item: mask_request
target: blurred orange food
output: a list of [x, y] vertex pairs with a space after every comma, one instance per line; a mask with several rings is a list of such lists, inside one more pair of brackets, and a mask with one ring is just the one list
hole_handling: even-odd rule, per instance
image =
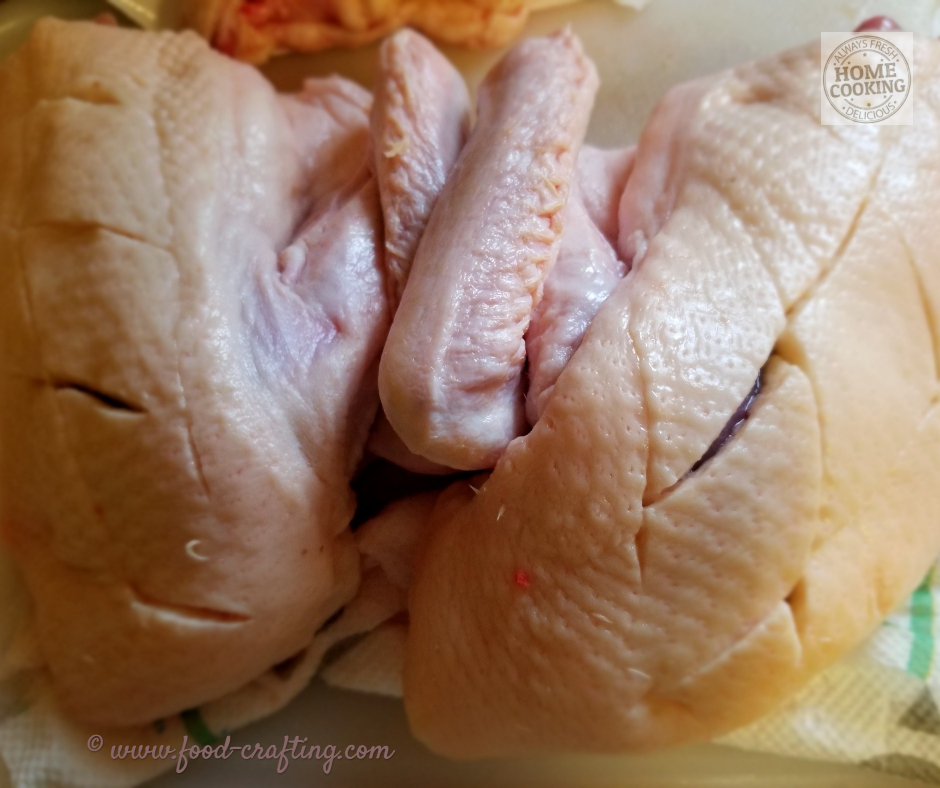
[[403, 26], [409, 25], [422, 31], [440, 42], [475, 48], [498, 46], [508, 42], [519, 34], [531, 9], [568, 0], [418, 0], [183, 0], [184, 21], [211, 41], [215, 47], [241, 60], [262, 63], [274, 54], [287, 51], [312, 52], [334, 47], [355, 47], [374, 41]]

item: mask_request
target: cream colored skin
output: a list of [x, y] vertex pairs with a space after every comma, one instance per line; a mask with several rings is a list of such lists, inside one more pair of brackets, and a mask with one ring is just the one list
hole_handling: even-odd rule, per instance
[[463, 470], [492, 467], [509, 442], [524, 431], [524, 337], [534, 307], [541, 297], [542, 285], [557, 256], [563, 224], [562, 217], [597, 86], [597, 73], [570, 31], [528, 41], [514, 47], [489, 74], [480, 89], [479, 120], [439, 198], [419, 244], [408, 282], [383, 352], [379, 375], [380, 394], [386, 416], [409, 450], [439, 464]]
[[[620, 253], [634, 268], [602, 306], [531, 433], [511, 443], [478, 493], [461, 483], [450, 488], [437, 503], [411, 590], [404, 686], [406, 707], [414, 732], [435, 751], [460, 758], [537, 751], [646, 749], [713, 737], [770, 709], [816, 672], [857, 644], [920, 579], [940, 548], [940, 499], [935, 488], [940, 449], [940, 43], [918, 40], [916, 53], [917, 119], [913, 127], [819, 126], [818, 45], [806, 46], [672, 91], [649, 120], [620, 207]], [[764, 369], [764, 384], [747, 421], [711, 461], [689, 474]]]
[[0, 68], [0, 359], [0, 524], [31, 591], [41, 647], [60, 701], [68, 712], [100, 726], [145, 723], [233, 691], [308, 645], [320, 624], [355, 593], [359, 578], [356, 551], [346, 528], [355, 505], [348, 484], [376, 408], [375, 365], [389, 323], [380, 258], [381, 218], [375, 182], [369, 173], [369, 94], [339, 79], [310, 82], [297, 97], [279, 97], [255, 71], [213, 53], [196, 35], [144, 34], [91, 25], [43, 21], [26, 46]]
[[[916, 583], [940, 546], [936, 468], [940, 466], [940, 254], [935, 230], [940, 198], [940, 55], [937, 43], [918, 43], [918, 124], [910, 128], [821, 128], [816, 121], [818, 49], [799, 50], [673, 91], [648, 124], [614, 222], [611, 201], [581, 185], [586, 218], [634, 269], [599, 311], [530, 434], [510, 444], [487, 482], [453, 486], [435, 505], [412, 588], [405, 672], [406, 705], [415, 730], [437, 751], [463, 757], [544, 749], [618, 750], [654, 747], [713, 736], [760, 714], [857, 642]], [[134, 34], [47, 22], [0, 74], [0, 171], [8, 173], [0, 190], [0, 520], [33, 595], [44, 653], [65, 708], [97, 724], [136, 724], [273, 678], [267, 668], [307, 647], [317, 626], [344, 602], [347, 610], [321, 639], [384, 623], [364, 645], [396, 659], [402, 646], [401, 610], [416, 533], [433, 504], [428, 497], [394, 506], [357, 537], [364, 564], [344, 529], [352, 508], [346, 484], [374, 409], [373, 367], [388, 319], [381, 273], [378, 196], [368, 170], [368, 96], [340, 81], [314, 82], [297, 98], [277, 98], [256, 75], [210, 55], [191, 38], [158, 37], [145, 47]], [[713, 460], [689, 474], [764, 368], [764, 385], [747, 422]], [[348, 662], [340, 681], [361, 681], [361, 663]]]

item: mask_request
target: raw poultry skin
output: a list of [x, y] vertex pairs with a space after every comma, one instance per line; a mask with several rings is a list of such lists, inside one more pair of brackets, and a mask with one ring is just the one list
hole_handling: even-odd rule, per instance
[[471, 112], [469, 93], [460, 73], [430, 42], [412, 31], [405, 30], [386, 40], [379, 49], [379, 74], [376, 80], [371, 118], [376, 173], [383, 210], [385, 257], [392, 309], [396, 309], [405, 287], [418, 244], [446, 181], [465, 143], [470, 130]]
[[406, 25], [416, 28], [442, 43], [478, 48], [499, 46], [508, 43], [520, 33], [528, 15], [530, 0], [388, 0], [378, 3], [367, 0], [181, 0], [182, 20], [211, 41], [217, 48], [239, 59], [260, 64], [275, 54], [287, 51], [313, 52], [333, 47], [356, 47], [375, 41]]
[[462, 470], [491, 468], [510, 441], [525, 430], [524, 393], [525, 335], [534, 305], [541, 299], [543, 283], [558, 254], [564, 223], [562, 217], [597, 87], [597, 73], [575, 37], [568, 31], [518, 44], [491, 70], [479, 91], [479, 119], [439, 197], [417, 249], [409, 279], [383, 351], [379, 375], [380, 394], [386, 416], [409, 450], [437, 463]]
[[[431, 213], [466, 140], [469, 123], [469, 99], [460, 74], [428, 41], [411, 31], [402, 31], [386, 40], [380, 48], [372, 120], [377, 175], [383, 207], [387, 271], [392, 307], [396, 308], [406, 284], [417, 248]], [[612, 249], [618, 231], [617, 206], [633, 161], [633, 149], [606, 151], [584, 145], [577, 158], [576, 195], [567, 209], [568, 220], [562, 236], [558, 264], [547, 273], [545, 288], [525, 338], [529, 384], [525, 408], [532, 424], [538, 418], [540, 403], [546, 402], [556, 377], [566, 365], [597, 309], [626, 271]], [[440, 474], [452, 470], [409, 450], [382, 412], [369, 440], [370, 451], [414, 472]], [[511, 67], [501, 70], [503, 80], [516, 79]], [[513, 384], [525, 384], [516, 370], [512, 372]], [[515, 68], [525, 68], [525, 59], [516, 59]], [[488, 396], [499, 399], [499, 392], [491, 390]], [[434, 282], [435, 295], [444, 295]]]
[[541, 417], [558, 377], [568, 363], [601, 305], [609, 296], [626, 272], [627, 266], [616, 253], [619, 200], [632, 169], [636, 148], [602, 150], [585, 144], [580, 151], [572, 197], [566, 207], [565, 228], [557, 261], [546, 277], [541, 300], [535, 305], [525, 337], [528, 384], [525, 401], [526, 415], [531, 426]]
[[[135, 34], [48, 22], [0, 73], [0, 168], [11, 175], [0, 190], [0, 522], [32, 592], [43, 650], [65, 709], [102, 725], [136, 724], [224, 695], [307, 647], [320, 623], [345, 603], [334, 629], [349, 634], [379, 627], [331, 669], [336, 683], [358, 683], [377, 652], [404, 660], [405, 703], [414, 731], [435, 750], [459, 758], [555, 749], [617, 752], [708, 738], [760, 715], [861, 639], [918, 580], [940, 547], [940, 502], [934, 488], [940, 460], [940, 262], [935, 227], [940, 198], [940, 54], [936, 43], [917, 42], [918, 119], [911, 128], [818, 126], [817, 47], [808, 47], [675, 89], [652, 117], [636, 151], [602, 152], [562, 144], [567, 193], [550, 213], [567, 220], [555, 269], [539, 258], [537, 284], [492, 264], [476, 269], [481, 289], [525, 294], [510, 331], [517, 348], [527, 342], [535, 399], [532, 431], [521, 439], [522, 398], [512, 397], [514, 425], [491, 476], [388, 509], [353, 541], [345, 529], [353, 508], [347, 485], [375, 409], [375, 366], [389, 321], [378, 190], [370, 171], [369, 97], [341, 80], [313, 81], [298, 97], [277, 97], [258, 76], [207, 52], [193, 37], [156, 36], [145, 47]], [[470, 324], [454, 335], [487, 354], [502, 337]], [[428, 289], [429, 266], [416, 260], [403, 295]], [[464, 236], [432, 230], [433, 251], [447, 258]], [[742, 425], [720, 444], [760, 378], [761, 387]], [[492, 184], [485, 162], [453, 182]], [[495, 72], [511, 87], [525, 56]], [[508, 378], [520, 393], [526, 378], [513, 355]], [[395, 691], [395, 671], [377, 676], [374, 690]], [[505, 238], [529, 231], [526, 212]], [[409, 584], [407, 637], [402, 611]]]
[[[413, 31], [403, 30], [387, 39], [380, 47], [378, 73], [375, 82], [371, 121], [376, 174], [383, 209], [385, 266], [391, 312], [395, 312], [405, 288], [418, 244], [442, 189], [466, 141], [471, 123], [471, 106], [467, 88], [460, 73], [429, 41]], [[381, 410], [368, 442], [369, 451], [402, 467], [418, 473], [439, 475], [453, 471], [409, 450]]]
[[357, 591], [359, 559], [347, 528], [355, 504], [348, 485], [377, 405], [376, 364], [389, 321], [381, 262], [381, 214], [371, 163], [368, 92], [340, 79], [310, 81], [297, 96], [279, 97], [257, 72], [213, 52], [195, 34], [143, 34], [95, 25], [42, 21], [25, 47], [0, 68], [0, 300], [0, 523], [33, 597], [40, 644], [63, 708], [102, 726], [145, 723], [228, 693], [305, 648], [320, 625]]
[[607, 299], [626, 272], [626, 267], [588, 213], [581, 191], [577, 189], [566, 207], [566, 225], [558, 260], [546, 279], [542, 298], [535, 307], [525, 339], [529, 385], [526, 394], [526, 413], [529, 423], [534, 425], [543, 413], [558, 377], [567, 365], [602, 303]]
[[[620, 206], [616, 250], [633, 268], [599, 310], [530, 434], [512, 441], [485, 482], [455, 484], [437, 500], [411, 589], [403, 695], [412, 729], [435, 752], [461, 758], [559, 750], [623, 751], [705, 740], [760, 716], [857, 643], [917, 584], [940, 549], [940, 500], [935, 487], [940, 454], [940, 257], [940, 43], [916, 41], [917, 119], [913, 127], [822, 127], [818, 119], [818, 43], [673, 89], [649, 119]], [[711, 460], [699, 464], [762, 373], [762, 384], [748, 418]]]

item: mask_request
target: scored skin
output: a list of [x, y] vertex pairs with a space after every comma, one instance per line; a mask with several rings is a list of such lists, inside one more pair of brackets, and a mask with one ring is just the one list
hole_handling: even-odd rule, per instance
[[[935, 217], [940, 209], [940, 43], [917, 41], [917, 82], [924, 87], [923, 127], [820, 127], [818, 120], [818, 43], [673, 90], [649, 121], [621, 207], [622, 228], [639, 260], [599, 311], [532, 433], [512, 443], [478, 494], [459, 483], [439, 498], [412, 587], [404, 682], [406, 709], [415, 734], [436, 752], [463, 758], [560, 749], [607, 751], [647, 749], [714, 737], [773, 708], [819, 670], [857, 644], [919, 581], [940, 548], [940, 503], [934, 478], [940, 457], [940, 256]], [[685, 478], [748, 392], [763, 366], [765, 383], [748, 419], [717, 456]], [[670, 399], [655, 387], [669, 364], [677, 367]]]
[[[821, 287], [817, 298], [800, 305], [780, 347], [806, 367], [816, 379], [822, 419], [832, 425], [826, 435], [831, 490], [822, 511], [825, 542], [821, 542], [794, 593], [794, 608], [813, 667], [822, 667], [840, 656], [840, 645], [873, 620], [886, 616], [924, 573], [924, 557], [937, 553], [936, 523], [940, 521], [940, 502], [936, 494], [936, 468], [940, 466], [940, 266], [937, 262], [937, 197], [940, 193], [940, 166], [935, 148], [940, 134], [940, 53], [936, 44], [916, 40], [914, 78], [918, 86], [917, 123], [905, 129], [884, 160], [864, 214], [859, 217], [857, 238], [846, 247], [844, 262]], [[836, 341], [846, 345], [842, 376], [833, 375], [830, 345], [820, 333], [830, 326], [837, 327]], [[913, 338], [904, 331], [905, 317], [921, 324]], [[876, 409], [892, 415], [875, 421], [869, 415]]]
[[[858, 198], [837, 200], [824, 196], [837, 191], [832, 163], [822, 161], [822, 145], [798, 157], [791, 154], [794, 142], [786, 123], [773, 123], [774, 118], [808, 114], [815, 87], [807, 83], [797, 51], [779, 55], [780, 73], [771, 73], [773, 60], [756, 62], [746, 79], [729, 80], [720, 93], [723, 111], [699, 112], [699, 107], [714, 94], [713, 78], [678, 86], [653, 114], [640, 138], [634, 169], [621, 200], [619, 253], [639, 268], [638, 279], [657, 289], [659, 297], [636, 302], [633, 335], [640, 355], [652, 445], [644, 500], [651, 503], [680, 480], [719, 435], [729, 416], [745, 398], [785, 323], [785, 314], [818, 276], [849, 229], [877, 168], [883, 139], [893, 132], [855, 127], [853, 144], [871, 155], [847, 160], [841, 176], [845, 188], [854, 188]], [[688, 244], [676, 245], [673, 234], [657, 235], [668, 218], [678, 223], [683, 218], [690, 234], [705, 232], [694, 225], [702, 221], [727, 226], [727, 241], [697, 252]], [[678, 255], [690, 262], [697, 254], [697, 280], [674, 277], [656, 282], [659, 269], [641, 266], [645, 254]], [[763, 109], [766, 121], [759, 140], [748, 126], [752, 105]], [[803, 196], [822, 192], [825, 210]], [[701, 126], [683, 121], [697, 112]], [[736, 330], [739, 325], [753, 326], [749, 331]]]
[[447, 182], [418, 247], [410, 277], [381, 358], [379, 390], [387, 418], [410, 450], [440, 464], [464, 470], [492, 467], [509, 442], [526, 429], [523, 400], [524, 336], [545, 277], [558, 254], [563, 212], [597, 86], [596, 72], [573, 35], [566, 31], [544, 39], [529, 40], [513, 48], [489, 74], [480, 89], [478, 123]]
[[[388, 319], [380, 257], [381, 217], [375, 182], [369, 174], [368, 93], [339, 79], [310, 81], [296, 97], [278, 97], [257, 72], [217, 55], [193, 34], [146, 34], [81, 23], [39, 22], [28, 44], [0, 69], [0, 94], [8, 111], [0, 122], [0, 162], [9, 174], [0, 191], [1, 311], [0, 437], [0, 524], [33, 598], [39, 640], [61, 706], [75, 716], [100, 725], [140, 725], [232, 692], [308, 645], [319, 625], [354, 594], [359, 580], [355, 548], [347, 527], [355, 505], [348, 484], [377, 405], [376, 366]], [[82, 392], [97, 389], [129, 404], [117, 410]]]

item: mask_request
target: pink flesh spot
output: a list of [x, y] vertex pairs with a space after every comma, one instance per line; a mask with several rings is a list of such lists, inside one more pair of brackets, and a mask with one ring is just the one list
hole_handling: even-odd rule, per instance
[[527, 572], [521, 569], [517, 569], [514, 573], [514, 581], [517, 586], [524, 589], [528, 589], [531, 584], [531, 579]]
[[869, 18], [861, 23], [853, 32], [885, 32], [900, 31], [901, 27], [891, 18], [883, 15]]

